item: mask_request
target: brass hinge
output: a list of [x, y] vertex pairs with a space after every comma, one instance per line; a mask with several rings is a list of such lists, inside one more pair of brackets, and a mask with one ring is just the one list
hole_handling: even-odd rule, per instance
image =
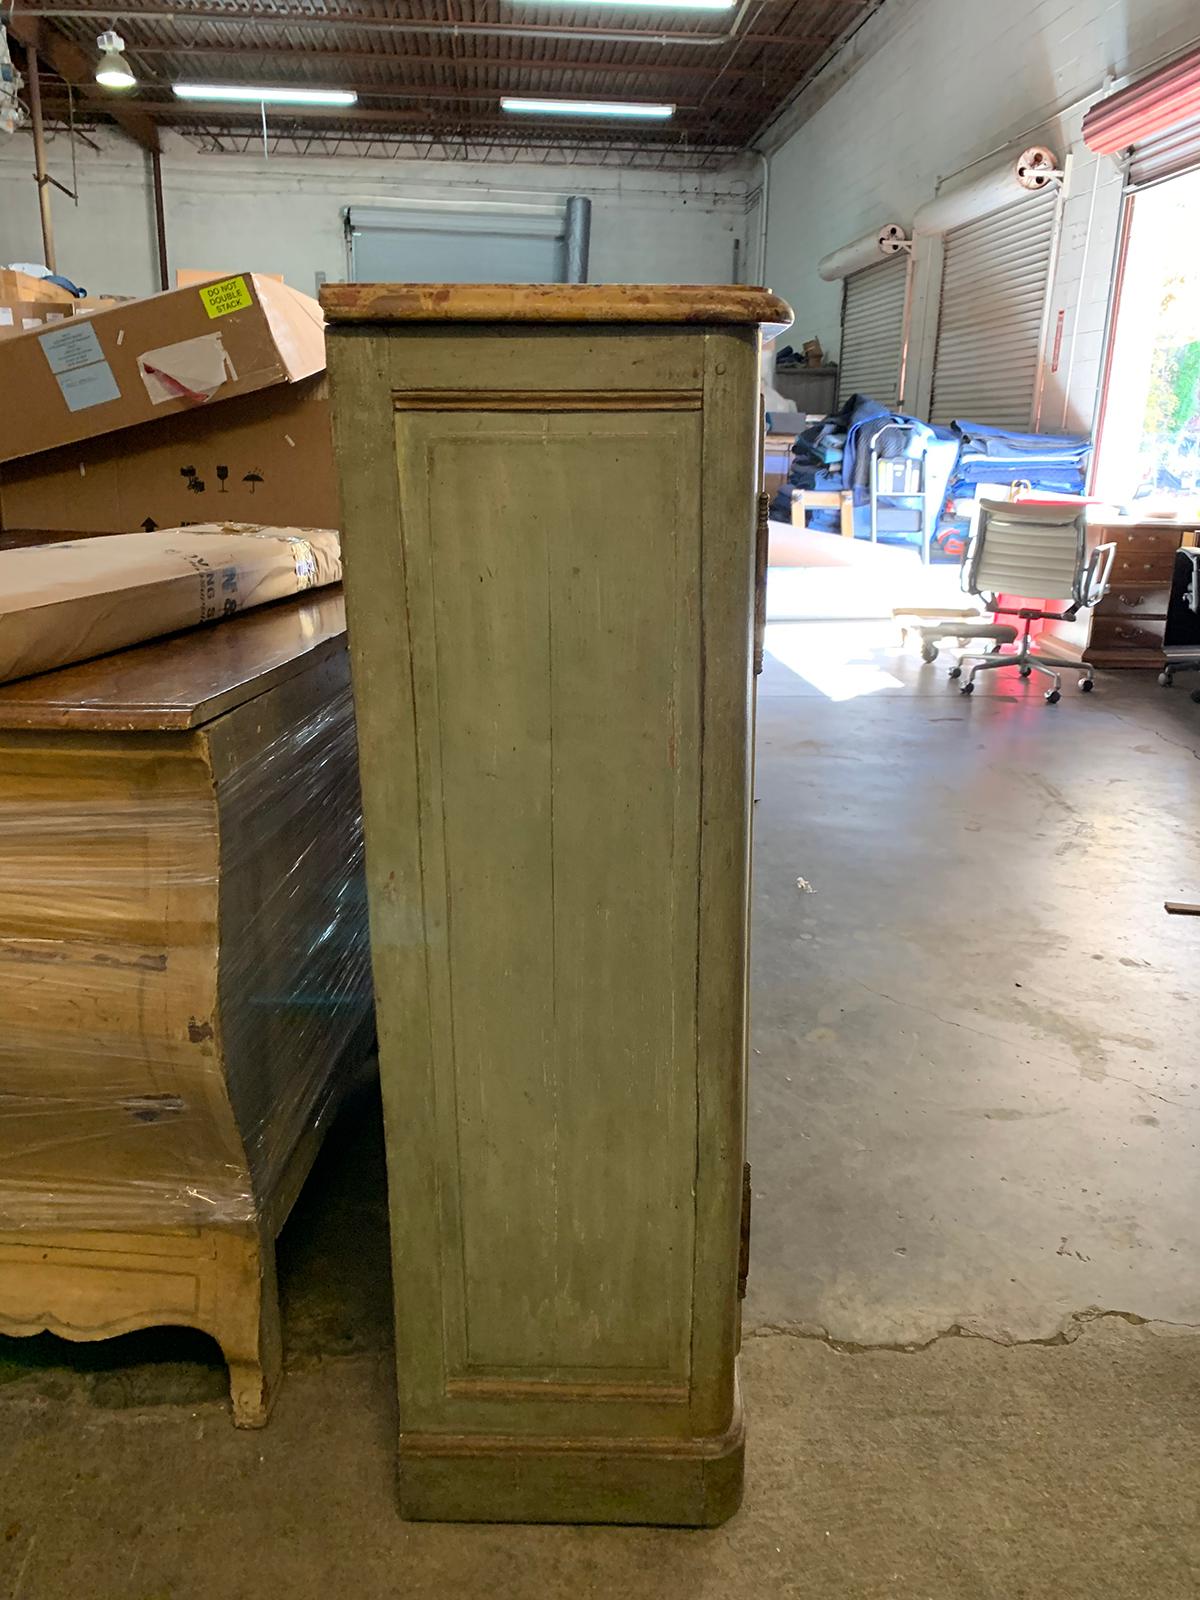
[[743, 1179], [741, 1209], [738, 1275], [738, 1299], [745, 1298], [749, 1269], [751, 1222], [751, 1167], [747, 1161], [743, 1166]]

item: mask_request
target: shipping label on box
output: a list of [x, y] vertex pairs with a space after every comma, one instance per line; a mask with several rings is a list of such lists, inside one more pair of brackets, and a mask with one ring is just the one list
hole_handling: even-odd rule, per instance
[[74, 412], [120, 399], [120, 392], [111, 368], [105, 358], [93, 324], [85, 320], [72, 320], [69, 324], [39, 336], [39, 343], [69, 410]]

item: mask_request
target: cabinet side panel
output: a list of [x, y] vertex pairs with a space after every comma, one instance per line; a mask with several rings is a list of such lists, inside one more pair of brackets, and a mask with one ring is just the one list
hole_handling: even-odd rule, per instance
[[457, 1200], [443, 1210], [441, 1227], [448, 1376], [457, 1380], [687, 1385], [696, 1132], [696, 1011], [699, 699], [699, 412], [406, 413], [396, 422], [411, 619], [427, 906], [441, 1169]]
[[735, 1406], [734, 1365], [737, 1336], [736, 1290], [745, 1134], [750, 819], [752, 775], [752, 638], [757, 464], [757, 330], [714, 329], [706, 332], [703, 455], [703, 569], [704, 733], [699, 980], [697, 1244], [693, 1330], [693, 1429], [697, 1435], [715, 1435], [728, 1426]]
[[368, 328], [338, 330], [327, 341], [341, 504], [348, 622], [362, 789], [371, 945], [386, 1133], [398, 1351], [397, 1372], [401, 1426], [436, 1425], [445, 1412], [440, 1253], [438, 1245], [439, 1190], [424, 889], [409, 624], [390, 380], [385, 370], [392, 353], [387, 336]]

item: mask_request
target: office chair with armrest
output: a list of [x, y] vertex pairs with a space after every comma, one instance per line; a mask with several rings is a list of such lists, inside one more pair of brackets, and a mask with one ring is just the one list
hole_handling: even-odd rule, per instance
[[[1070, 621], [1080, 609], [1094, 605], [1106, 594], [1116, 548], [1112, 542], [1087, 550], [1085, 508], [1077, 504], [1030, 503], [982, 500], [963, 569], [962, 587], [984, 601], [996, 616], [1013, 615], [1025, 624], [1015, 654], [964, 659], [950, 671], [950, 678], [959, 678], [968, 659], [975, 661], [960, 689], [965, 694], [973, 693], [978, 672], [1016, 667], [1024, 679], [1036, 670], [1053, 680], [1044, 698], [1052, 704], [1060, 700], [1061, 678], [1058, 668], [1073, 666], [1071, 662], [1040, 657], [1033, 652], [1030, 631], [1034, 620]], [[1011, 608], [997, 604], [1002, 594], [1043, 596], [1043, 607]], [[1084, 661], [1078, 687], [1085, 692], [1094, 688], [1093, 668]], [[1062, 602], [1052, 610], [1046, 602]]]

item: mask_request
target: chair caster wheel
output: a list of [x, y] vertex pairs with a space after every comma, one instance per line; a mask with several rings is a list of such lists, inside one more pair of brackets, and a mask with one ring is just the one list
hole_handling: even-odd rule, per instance
[[975, 684], [969, 680], [961, 684], [959, 692], [965, 695], [969, 695], [974, 692]]
[[1056, 688], [1046, 692], [1045, 699], [1048, 704], [1054, 704], [1059, 702], [1061, 695], [1059, 690]]
[[1094, 689], [1094, 680], [1091, 678], [1080, 678], [1078, 685], [1080, 691], [1084, 693], [1091, 693]]
[[939, 652], [937, 646], [932, 644], [926, 644], [922, 646], [921, 655], [923, 661], [930, 663], [934, 662], [938, 657]]
[[1194, 690], [1190, 692], [1190, 698], [1193, 703], [1200, 704], [1200, 690]]
[[962, 674], [962, 667], [958, 664], [949, 669], [948, 677], [952, 680], [956, 680], [960, 678]]
[[1021, 666], [1019, 669], [1019, 676], [1024, 679], [1028, 679], [1032, 674], [1032, 668], [1028, 666]]
[[1167, 671], [1163, 671], [1158, 676], [1158, 682], [1160, 686], [1171, 688], [1173, 681], [1173, 675]]

